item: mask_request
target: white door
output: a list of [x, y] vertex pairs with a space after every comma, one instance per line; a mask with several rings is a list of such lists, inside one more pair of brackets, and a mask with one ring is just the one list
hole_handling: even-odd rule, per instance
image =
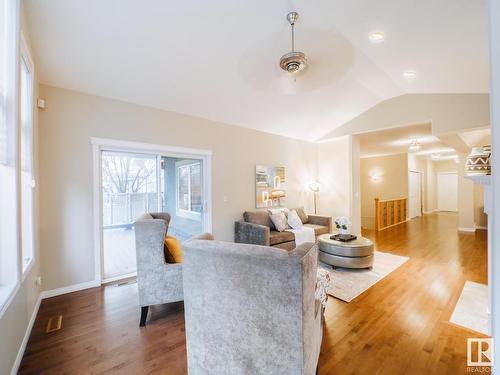
[[438, 211], [447, 211], [458, 212], [458, 180], [457, 173], [438, 173], [437, 178], [438, 202]]
[[409, 218], [411, 219], [418, 216], [421, 216], [421, 174], [418, 172], [409, 171]]

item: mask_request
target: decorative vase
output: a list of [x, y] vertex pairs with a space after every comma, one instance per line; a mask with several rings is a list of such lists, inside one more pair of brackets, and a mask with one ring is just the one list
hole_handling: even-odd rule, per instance
[[339, 234], [349, 234], [349, 230], [347, 229], [339, 228]]
[[491, 171], [490, 160], [491, 146], [485, 146], [483, 147], [474, 147], [472, 150], [470, 155], [466, 157], [465, 170], [466, 174], [470, 176], [479, 175], [490, 175]]

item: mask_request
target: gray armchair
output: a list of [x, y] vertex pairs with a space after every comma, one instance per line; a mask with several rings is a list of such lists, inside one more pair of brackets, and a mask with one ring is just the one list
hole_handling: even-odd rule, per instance
[[315, 297], [318, 251], [316, 245], [307, 242], [291, 251], [271, 247], [195, 239], [185, 242], [183, 248], [183, 263], [184, 271], [183, 282], [188, 361], [188, 371], [190, 375], [223, 374], [303, 374], [310, 375], [316, 372], [322, 337], [322, 307]]
[[144, 326], [147, 318], [149, 306], [159, 304], [181, 301], [183, 300], [182, 277], [182, 264], [172, 264], [166, 263], [164, 255], [164, 238], [166, 234], [170, 220], [170, 215], [167, 213], [149, 213], [141, 216], [135, 223], [135, 235], [137, 267], [137, 280], [139, 297], [139, 301], [141, 308], [140, 326]]

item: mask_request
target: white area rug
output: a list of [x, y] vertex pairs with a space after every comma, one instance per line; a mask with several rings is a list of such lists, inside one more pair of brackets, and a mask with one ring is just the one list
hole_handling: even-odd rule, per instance
[[457, 303], [450, 319], [450, 322], [484, 334], [489, 335], [488, 295], [488, 289], [487, 285], [469, 281], [466, 281], [464, 287]]
[[327, 292], [334, 297], [344, 301], [349, 302], [368, 289], [389, 274], [406, 262], [409, 258], [388, 253], [378, 252], [374, 252], [374, 264], [372, 269], [350, 269], [338, 268], [334, 269], [330, 266], [320, 262], [320, 267], [325, 269], [330, 273], [331, 279], [330, 286]]

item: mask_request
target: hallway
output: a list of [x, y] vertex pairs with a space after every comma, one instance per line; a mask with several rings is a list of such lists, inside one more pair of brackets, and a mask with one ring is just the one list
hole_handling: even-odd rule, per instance
[[415, 218], [408, 222], [379, 232], [367, 231], [363, 234], [374, 241], [376, 250], [406, 256], [411, 259], [349, 304], [330, 298], [326, 313], [326, 325], [320, 362], [320, 374], [466, 374], [466, 338], [485, 336], [451, 324], [449, 320], [466, 280], [487, 284], [487, 232], [465, 233], [457, 232], [457, 214], [437, 213]]

